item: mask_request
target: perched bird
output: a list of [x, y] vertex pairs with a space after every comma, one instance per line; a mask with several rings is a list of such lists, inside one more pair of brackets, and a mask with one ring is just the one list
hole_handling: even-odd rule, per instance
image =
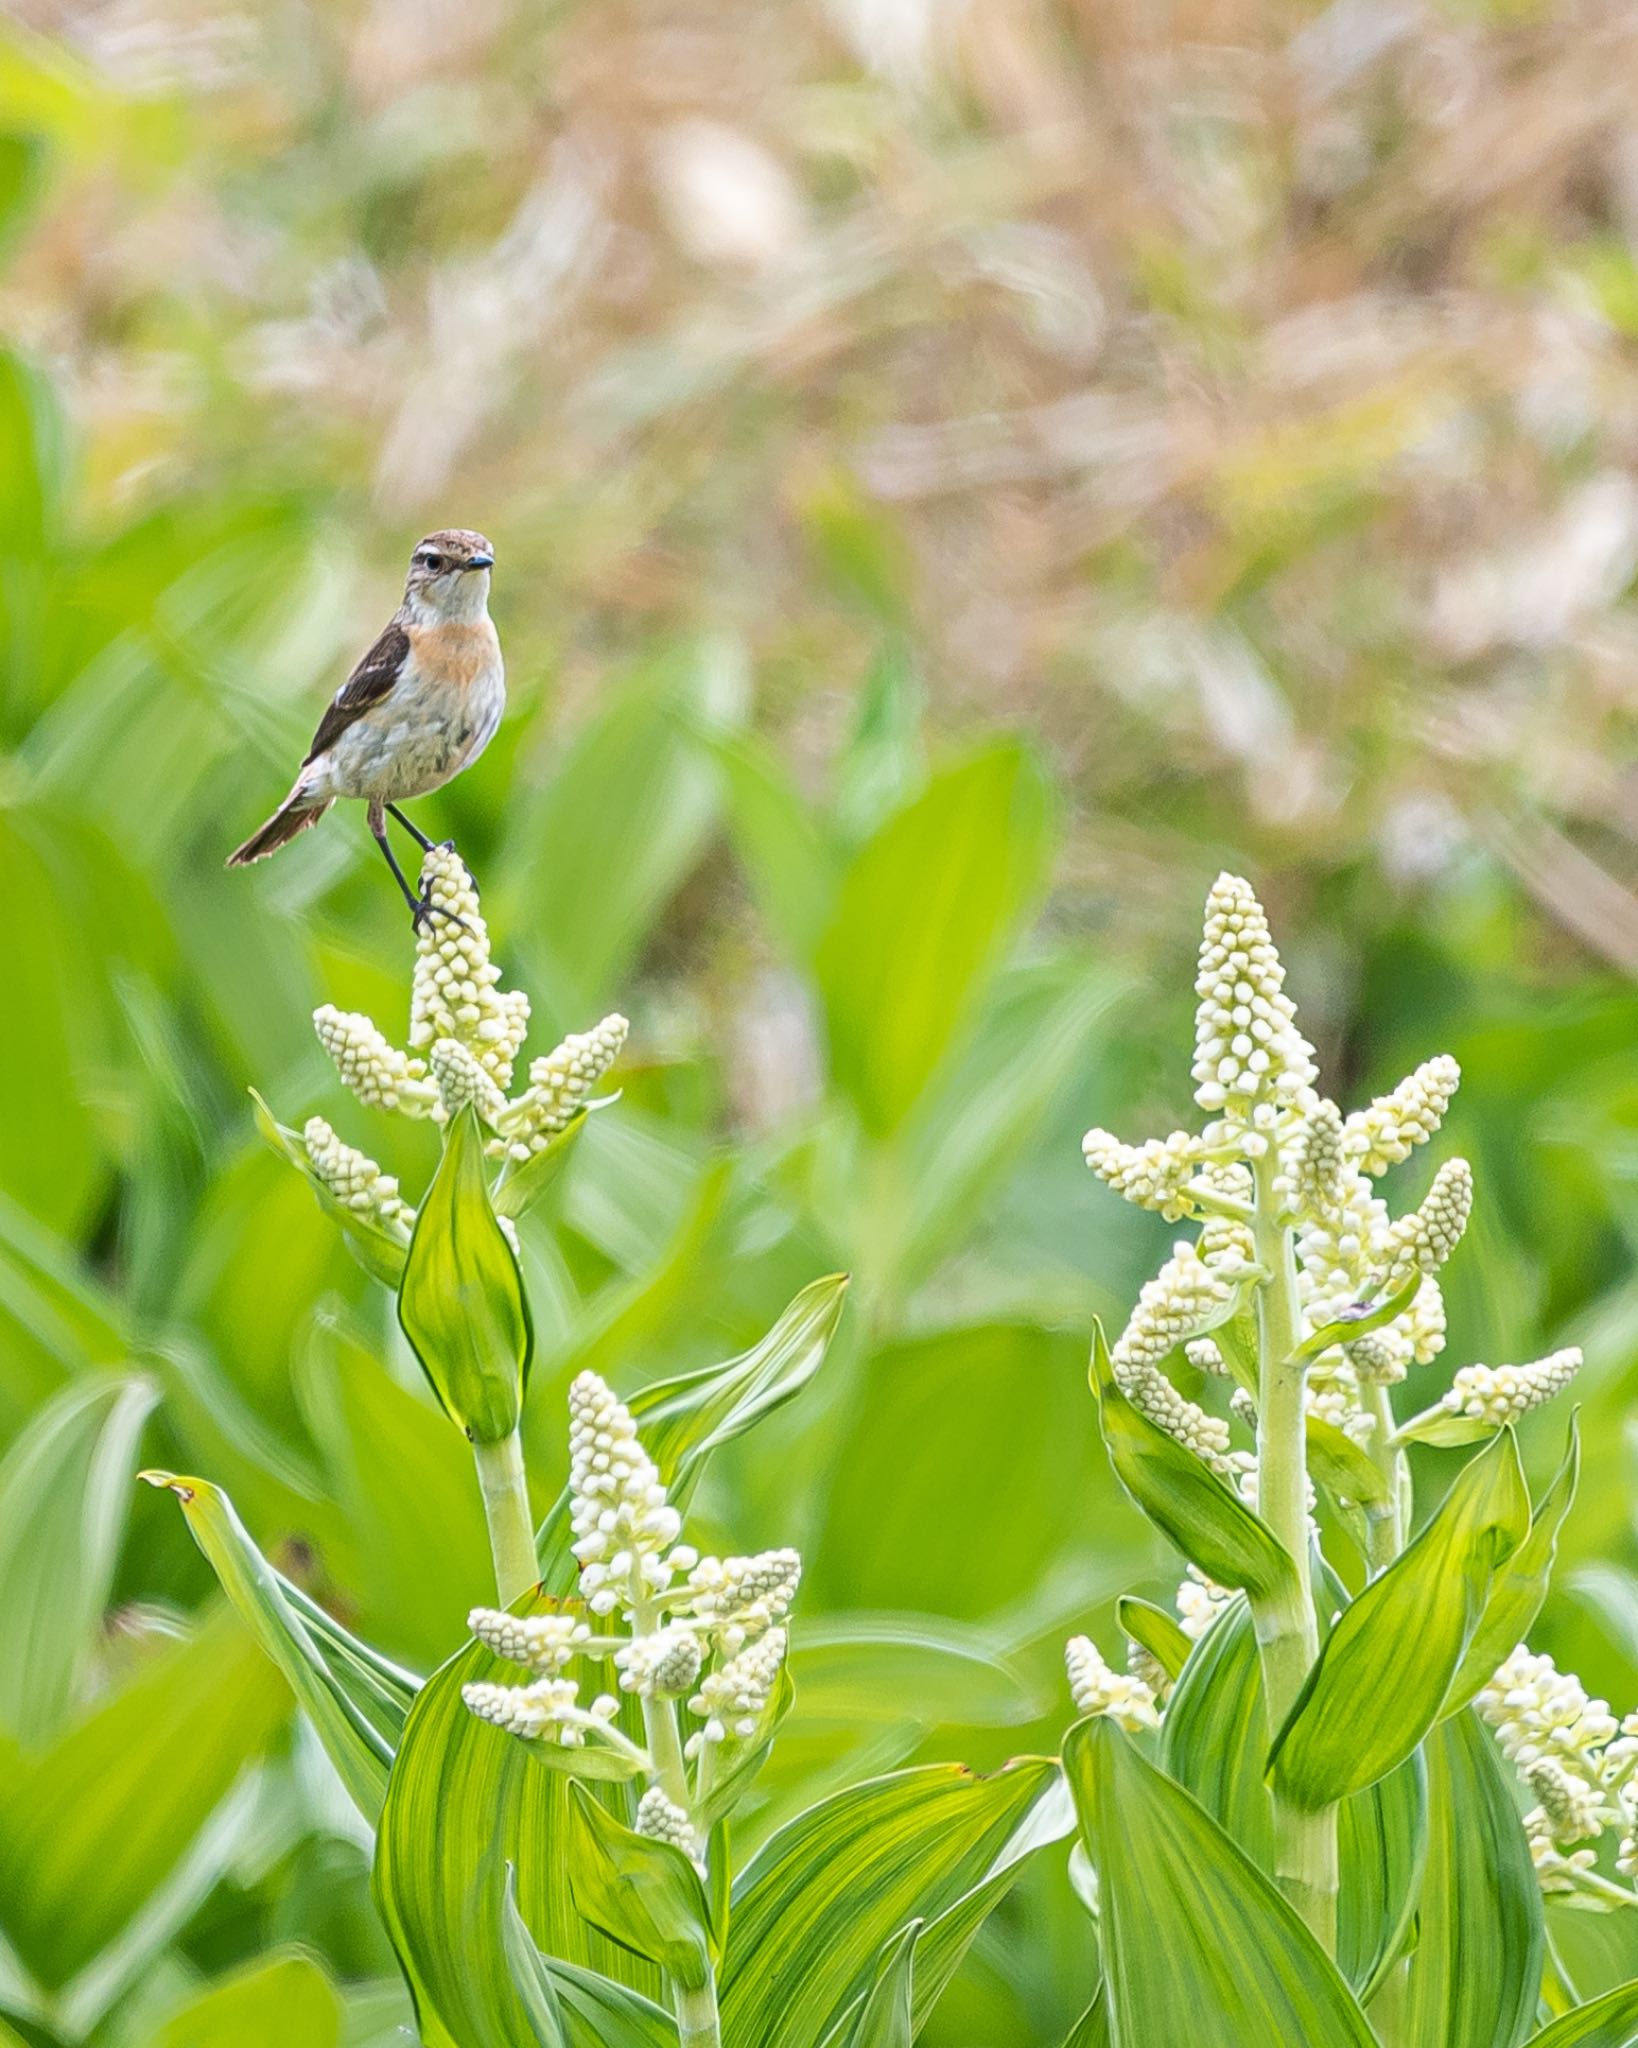
[[441, 787], [475, 759], [494, 735], [504, 707], [504, 671], [498, 636], [486, 610], [494, 552], [482, 533], [452, 528], [429, 534], [413, 551], [402, 604], [337, 693], [322, 718], [290, 794], [263, 826], [228, 857], [228, 867], [248, 865], [272, 854], [321, 818], [339, 796], [366, 801], [368, 823], [419, 925], [432, 908], [408, 883], [388, 840], [386, 815], [396, 818], [425, 851], [432, 843], [399, 808], [399, 803]]

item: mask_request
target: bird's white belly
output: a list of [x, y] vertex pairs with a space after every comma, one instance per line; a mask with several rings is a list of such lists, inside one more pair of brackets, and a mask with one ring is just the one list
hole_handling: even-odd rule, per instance
[[409, 674], [402, 678], [385, 701], [349, 725], [313, 767], [323, 773], [311, 786], [313, 794], [397, 801], [414, 797], [442, 786], [480, 754], [497, 729], [504, 706], [504, 674], [498, 661], [492, 670], [465, 686], [431, 685]]

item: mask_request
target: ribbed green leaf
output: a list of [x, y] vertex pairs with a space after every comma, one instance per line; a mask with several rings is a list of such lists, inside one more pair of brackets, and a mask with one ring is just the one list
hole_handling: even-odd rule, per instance
[[592, 1925], [624, 1947], [658, 1965], [670, 1977], [690, 1990], [705, 1984], [712, 1964], [708, 1904], [699, 1872], [680, 1847], [639, 1834], [621, 1823], [583, 1787], [576, 1783], [570, 1800], [567, 1860], [571, 1893], [577, 1908]]
[[740, 2048], [815, 2048], [866, 1988], [883, 1945], [917, 1915], [931, 1922], [958, 1905], [992, 1873], [1055, 1780], [1055, 1767], [1046, 1759], [1024, 1759], [985, 1779], [954, 1766], [925, 1767], [866, 1782], [820, 1802], [773, 1835], [736, 1881], [722, 1985], [723, 2037]]
[[548, 1957], [544, 1959], [565, 2019], [569, 2048], [677, 2048], [678, 2035], [675, 2023], [663, 2008], [632, 1990], [593, 1971]]
[[1317, 1809], [1372, 1783], [1410, 1755], [1436, 1720], [1466, 1649], [1478, 1625], [1496, 1573], [1529, 1531], [1529, 1500], [1512, 1432], [1504, 1431], [1464, 1468], [1430, 1522], [1396, 1561], [1364, 1588], [1339, 1617], [1270, 1754], [1276, 1784], [1296, 1805]]
[[512, 1982], [538, 2048], [567, 2048], [567, 2037], [560, 1999], [548, 1968], [523, 1921], [516, 1904], [516, 1871], [509, 1864], [506, 1872], [502, 1928], [503, 1951]]
[[[1272, 1875], [1274, 1864], [1272, 1810], [1262, 1764], [1267, 1747], [1261, 1672], [1250, 1614], [1243, 1600], [1235, 1600], [1199, 1642], [1166, 1710], [1161, 1762], [1261, 1869]], [[1340, 1882], [1337, 1961], [1362, 2000], [1400, 1950], [1414, 1913], [1425, 1847], [1425, 1805], [1421, 1764], [1414, 1756], [1382, 1780], [1341, 1802], [1338, 1817]], [[1338, 1582], [1328, 1585], [1325, 1604], [1345, 1598]]]
[[[411, 1709], [392, 1767], [377, 1837], [374, 1885], [378, 1905], [411, 1987], [427, 2048], [526, 2048], [534, 2039], [521, 1996], [499, 1961], [504, 1941], [507, 1863], [515, 1867], [517, 1906], [536, 1944], [551, 1958], [582, 1964], [646, 1993], [659, 1993], [659, 1973], [589, 1927], [573, 1903], [567, 1873], [572, 1779], [544, 1764], [526, 1745], [470, 1714], [460, 1692], [468, 1681], [515, 1681], [517, 1670], [474, 1641], [429, 1678]], [[553, 1611], [561, 1604], [539, 1594], [516, 1611]]]
[[1442, 1711], [1447, 1716], [1456, 1712], [1477, 1694], [1516, 1645], [1524, 1641], [1546, 1598], [1556, 1555], [1558, 1535], [1575, 1497], [1581, 1468], [1577, 1419], [1572, 1415], [1565, 1455], [1557, 1474], [1533, 1511], [1528, 1535], [1495, 1575], [1483, 1615], [1453, 1680]]
[[340, 1228], [350, 1251], [367, 1272], [395, 1291], [401, 1282], [407, 1254], [405, 1243], [367, 1214], [348, 1208], [313, 1170], [299, 1134], [279, 1123], [260, 1093], [251, 1088], [255, 1126], [268, 1147], [303, 1175], [319, 1204]]
[[1101, 1982], [1092, 2002], [1065, 2040], [1062, 2048], [1112, 2048], [1108, 2000], [1105, 1987]]
[[1114, 1377], [1101, 1324], [1094, 1324], [1091, 1381], [1098, 1398], [1100, 1426], [1115, 1474], [1141, 1511], [1206, 1575], [1221, 1585], [1267, 1593], [1291, 1576], [1294, 1567], [1272, 1531], [1204, 1461], [1147, 1417], [1130, 1401]]
[[279, 1574], [254, 1544], [227, 1496], [204, 1480], [155, 1471], [142, 1476], [176, 1494], [191, 1533], [216, 1573], [225, 1593], [289, 1682], [353, 1801], [372, 1826], [378, 1821], [386, 1789], [387, 1772], [419, 1681], [352, 1637]]
[[1638, 2048], [1638, 1981], [1633, 1981], [1557, 2019], [1529, 2039], [1528, 2048]]
[[988, 749], [936, 776], [918, 798], [892, 816], [861, 848], [842, 877], [833, 913], [818, 945], [817, 966], [835, 1077], [873, 1136], [884, 1137], [898, 1129], [965, 1023], [978, 993], [1041, 884], [1050, 847], [1051, 819], [1046, 785], [1032, 758], [1014, 743]]
[[886, 1946], [878, 1962], [876, 1973], [858, 2014], [845, 2034], [846, 2048], [912, 2048], [915, 2022], [914, 1961], [916, 1944], [924, 1923], [915, 1919]]
[[1099, 1938], [1115, 2043], [1121, 2048], [1151, 2048], [1198, 2041], [1219, 2048], [1266, 2048], [1288, 2043], [1308, 2048], [1376, 2048], [1376, 2038], [1339, 1972], [1276, 1888], [1182, 1787], [1146, 1761], [1109, 1717], [1094, 1717], [1077, 1723], [1065, 1739], [1063, 1763], [1079, 1816], [1082, 1838], [1099, 1878]]
[[37, 1413], [0, 1465], [0, 1726], [28, 1747], [49, 1739], [59, 1731], [79, 1691], [90, 1655], [96, 1645], [123, 1533], [138, 1442], [157, 1393], [147, 1380], [96, 1377], [70, 1386]]
[[[834, 1274], [812, 1282], [797, 1294], [765, 1336], [751, 1349], [719, 1364], [656, 1381], [632, 1395], [628, 1403], [648, 1450], [676, 1500], [685, 1498], [711, 1453], [796, 1396], [816, 1374], [837, 1327], [846, 1296], [848, 1275]], [[569, 1502], [566, 1488], [536, 1534], [543, 1581], [559, 1593], [571, 1592], [578, 1573], [570, 1552]]]
[[1465, 1711], [1437, 1727], [1427, 1738], [1429, 1845], [1419, 1913], [1418, 1939], [1410, 1960], [1406, 1999], [1406, 2039], [1447, 2048], [1514, 2048], [1529, 2035], [1535, 2019], [1545, 1940], [1541, 1896], [1513, 1792], [1488, 1733], [1473, 1712]]
[[482, 1136], [475, 1110], [468, 1106], [452, 1117], [445, 1131], [443, 1154], [417, 1216], [398, 1296], [399, 1320], [437, 1396], [451, 1418], [476, 1442], [499, 1441], [516, 1427], [532, 1354], [533, 1332], [517, 1259], [499, 1223], [489, 1197]]
[[337, 2048], [341, 2035], [342, 2013], [336, 1990], [324, 1969], [304, 1954], [266, 1957], [201, 1992], [149, 2037], [145, 2048], [295, 2048]]
[[1123, 1633], [1151, 1655], [1174, 1682], [1179, 1678], [1194, 1647], [1189, 1637], [1174, 1618], [1153, 1603], [1131, 1596], [1121, 1596], [1116, 1605], [1117, 1622]]
[[1387, 1497], [1387, 1479], [1367, 1453], [1338, 1427], [1311, 1413], [1306, 1419], [1306, 1448], [1309, 1468], [1316, 1482], [1339, 1501], [1364, 1505], [1379, 1503]]
[[0, 1925], [39, 1984], [57, 1990], [123, 1931], [181, 1859], [249, 1759], [258, 1753], [289, 1712], [289, 1691], [236, 1618], [224, 1609], [193, 1638], [160, 1658], [35, 1758], [0, 1760]]
[[588, 1121], [589, 1110], [584, 1108], [577, 1112], [563, 1129], [555, 1133], [521, 1165], [508, 1164], [493, 1191], [493, 1202], [497, 1214], [513, 1218], [521, 1216], [542, 1199], [556, 1183], [568, 1163]]

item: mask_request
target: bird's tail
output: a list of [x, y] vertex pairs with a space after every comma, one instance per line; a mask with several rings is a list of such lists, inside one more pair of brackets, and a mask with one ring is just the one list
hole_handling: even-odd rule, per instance
[[330, 807], [331, 798], [315, 802], [294, 791], [261, 828], [229, 855], [226, 864], [229, 868], [247, 865], [268, 857], [321, 818]]

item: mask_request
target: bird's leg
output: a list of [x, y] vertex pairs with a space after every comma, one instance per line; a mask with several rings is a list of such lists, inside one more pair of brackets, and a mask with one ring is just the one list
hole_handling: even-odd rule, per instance
[[424, 853], [433, 850], [434, 844], [396, 804], [388, 803], [385, 807], [386, 813], [398, 822], [412, 837]]
[[437, 914], [456, 924], [463, 922], [459, 917], [434, 905], [426, 894], [417, 895], [407, 880], [391, 847], [385, 824], [385, 807], [379, 799], [372, 799], [368, 806], [369, 827], [378, 844], [399, 887], [412, 911], [413, 926], [418, 933], [424, 921]]

